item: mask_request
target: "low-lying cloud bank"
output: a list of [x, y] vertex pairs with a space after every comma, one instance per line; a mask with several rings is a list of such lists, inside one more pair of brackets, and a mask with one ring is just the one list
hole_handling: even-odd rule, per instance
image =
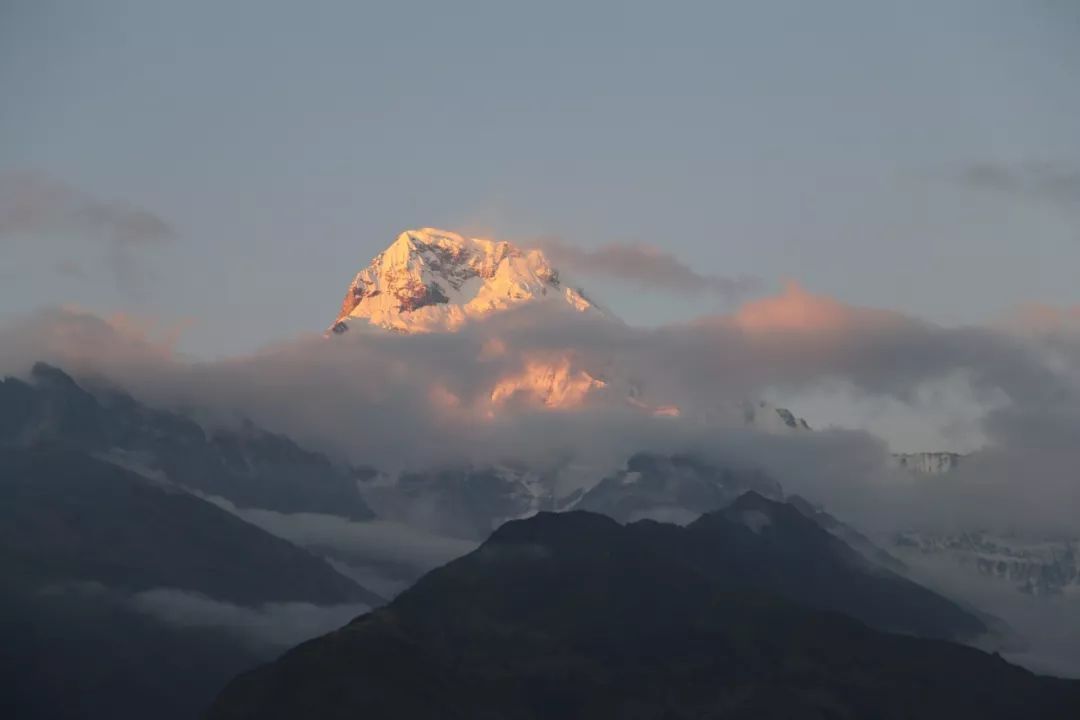
[[324, 606], [307, 603], [270, 603], [255, 607], [246, 607], [213, 599], [196, 593], [171, 588], [158, 588], [133, 594], [127, 602], [134, 609], [176, 627], [221, 629], [235, 634], [255, 647], [286, 648], [337, 629], [372, 608], [358, 603]]
[[[946, 328], [893, 312], [854, 307], [790, 286], [780, 295], [747, 303], [732, 314], [707, 317], [686, 324], [644, 329], [568, 313], [552, 314], [525, 307], [470, 324], [458, 333], [415, 336], [358, 332], [339, 337], [303, 336], [246, 356], [208, 363], [181, 357], [150, 332], [75, 311], [54, 309], [9, 321], [0, 331], [0, 371], [21, 375], [39, 358], [55, 363], [81, 376], [121, 385], [146, 402], [196, 410], [215, 423], [246, 417], [340, 458], [391, 472], [449, 462], [481, 464], [514, 460], [540, 467], [579, 467], [594, 480], [635, 451], [695, 449], [719, 460], [764, 465], [787, 487], [875, 525], [964, 521], [1052, 531], [1080, 531], [1080, 492], [1073, 468], [1080, 466], [1079, 340], [1057, 327], [1051, 336], [1035, 327], [1019, 332], [1016, 326]], [[971, 427], [987, 444], [954, 476], [917, 481], [887, 470], [887, 446], [866, 432], [824, 430], [798, 436], [772, 436], [743, 428], [739, 404], [768, 394], [789, 398], [840, 381], [852, 396], [916, 407], [926, 388], [945, 383], [963, 384]], [[518, 372], [533, 358], [559, 358], [605, 382], [572, 411], [538, 408], [532, 402], [510, 402], [493, 414], [490, 399], [493, 381]], [[679, 407], [680, 417], [656, 417], [640, 407]]]
[[1070, 593], [1047, 597], [1034, 597], [1017, 592], [1011, 585], [981, 575], [969, 568], [963, 569], [946, 559], [925, 556], [905, 558], [912, 566], [914, 578], [924, 584], [1006, 622], [1008, 626], [1001, 651], [1006, 659], [1040, 673], [1080, 678], [1080, 594]]
[[[442, 464], [522, 463], [539, 471], [558, 470], [564, 493], [594, 483], [637, 451], [695, 452], [715, 462], [763, 468], [789, 491], [823, 503], [830, 512], [877, 537], [903, 528], [951, 532], [975, 528], [1036, 535], [1080, 535], [1080, 330], [1075, 309], [1029, 308], [993, 327], [943, 327], [894, 312], [850, 306], [791, 285], [779, 295], [748, 302], [732, 313], [651, 329], [568, 313], [543, 313], [529, 307], [497, 314], [452, 333], [412, 336], [360, 331], [330, 338], [314, 335], [292, 339], [247, 356], [208, 362], [178, 356], [168, 341], [145, 328], [58, 308], [7, 321], [0, 330], [0, 373], [25, 374], [36, 359], [50, 361], [85, 379], [123, 387], [147, 403], [190, 409], [208, 422], [229, 423], [245, 418], [344, 460], [390, 473]], [[799, 407], [816, 431], [772, 434], [746, 427], [740, 409], [747, 399], [809, 397], [822, 388], [842, 386], [852, 402], [907, 408], [908, 422], [937, 422], [941, 433], [922, 431], [922, 437], [977, 437], [983, 445], [947, 476], [915, 477], [890, 468], [888, 444], [863, 430], [824, 428]], [[398, 562], [428, 564], [443, 561], [444, 539], [419, 537], [389, 523], [355, 524], [317, 516], [262, 515], [246, 518], [308, 547], [334, 547], [341, 567], [361, 575]], [[527, 393], [493, 406], [492, 386], [498, 379], [519, 374], [536, 359], [564, 362], [567, 377], [581, 371], [600, 381], [573, 409], [548, 409]], [[1031, 649], [1037, 663], [1044, 657], [1065, 673], [1080, 656], [1080, 641]], [[175, 617], [210, 618], [210, 606], [187, 598], [153, 596], [147, 603], [176, 611]], [[1034, 626], [1032, 636], [1077, 637], [1078, 622], [1061, 613], [1064, 630], [1049, 634]], [[961, 411], [923, 417], [922, 410], [957, 401]], [[1031, 607], [1021, 598], [1023, 610], [1007, 609], [1023, 625]], [[270, 620], [236, 618], [233, 623], [253, 629]], [[679, 416], [660, 416], [647, 409], [675, 406]], [[381, 558], [365, 556], [375, 546], [386, 549]]]
[[203, 498], [272, 534], [329, 558], [334, 567], [366, 588], [387, 598], [391, 597], [424, 573], [468, 553], [478, 547], [476, 542], [434, 534], [420, 527], [384, 520], [353, 521], [342, 517], [313, 513], [285, 513], [253, 508], [238, 508], [226, 499], [218, 497]]
[[230, 634], [251, 649], [268, 656], [309, 639], [335, 630], [372, 609], [363, 603], [323, 605], [301, 602], [267, 603], [256, 606], [238, 605], [184, 589], [164, 587], [132, 592], [111, 587], [95, 581], [73, 581], [47, 586], [40, 591], [43, 595], [63, 597], [81, 603], [92, 603], [142, 614], [172, 627], [219, 631]]

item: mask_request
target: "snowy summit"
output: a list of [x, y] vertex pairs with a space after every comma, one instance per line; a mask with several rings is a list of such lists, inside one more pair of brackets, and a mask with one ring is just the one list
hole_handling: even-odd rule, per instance
[[402, 232], [393, 244], [373, 259], [369, 266], [358, 273], [348, 288], [338, 316], [330, 329], [335, 333], [344, 333], [356, 322], [405, 333], [417, 333], [455, 330], [472, 318], [507, 309], [525, 302], [544, 302], [581, 312], [600, 311], [580, 290], [564, 285], [541, 251], [534, 249], [524, 250], [508, 242], [466, 237], [453, 232], [430, 228]]

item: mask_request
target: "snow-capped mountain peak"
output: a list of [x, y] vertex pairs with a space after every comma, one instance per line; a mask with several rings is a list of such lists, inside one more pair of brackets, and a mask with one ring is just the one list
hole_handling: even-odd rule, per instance
[[330, 329], [338, 334], [357, 322], [400, 332], [413, 333], [454, 330], [471, 318], [507, 309], [522, 303], [540, 301], [582, 312], [603, 312], [578, 289], [566, 286], [540, 250], [520, 248], [508, 242], [466, 237], [453, 232], [430, 228], [403, 231], [391, 245], [355, 276], [347, 291], [337, 318]]
[[[580, 289], [567, 285], [540, 249], [524, 249], [506, 241], [467, 237], [447, 230], [423, 228], [405, 231], [352, 279], [330, 333], [341, 334], [353, 329], [374, 328], [410, 334], [457, 331], [469, 321], [526, 304], [539, 304], [556, 312], [589, 313], [612, 320], [616, 317], [584, 295]], [[509, 407], [523, 406], [559, 410], [577, 409], [597, 400], [623, 403], [655, 416], [681, 417], [684, 410], [660, 397], [650, 397], [639, 383], [630, 379], [614, 359], [609, 363], [579, 357], [572, 347], [527, 352], [519, 358], [520, 365], [492, 377], [488, 391], [480, 398], [458, 397], [444, 388], [433, 388], [433, 396], [441, 407], [477, 409], [488, 418]], [[747, 424], [766, 432], [785, 432], [809, 429], [805, 422], [784, 409], [760, 402], [715, 409], [703, 415], [733, 425]], [[478, 348], [480, 357], [512, 353], [498, 337]]]

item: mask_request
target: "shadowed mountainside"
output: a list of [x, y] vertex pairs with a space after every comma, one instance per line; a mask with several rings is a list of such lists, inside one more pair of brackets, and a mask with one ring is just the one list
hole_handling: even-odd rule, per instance
[[116, 389], [101, 389], [92, 394], [58, 368], [39, 362], [33, 366], [30, 382], [8, 377], [0, 382], [0, 446], [56, 448], [111, 455], [147, 473], [163, 474], [170, 482], [204, 493], [224, 497], [240, 507], [255, 507], [284, 512], [321, 512], [360, 520], [374, 517], [357, 490], [357, 480], [369, 471], [338, 468], [322, 455], [302, 449], [285, 436], [269, 433], [248, 424], [238, 429], [217, 429], [210, 432], [183, 414], [148, 407]]
[[[275, 662], [236, 678], [223, 692], [206, 716], [212, 720], [323, 718], [779, 718], [796, 717], [952, 718], [1073, 717], [1080, 704], [1080, 683], [1040, 677], [980, 651], [945, 641], [884, 633], [840, 613], [811, 608], [784, 597], [787, 580], [763, 591], [794, 562], [807, 565], [795, 582], [836, 585], [813, 603], [819, 605], [841, 590], [874, 594], [879, 570], [790, 507], [748, 494], [726, 511], [709, 515], [686, 529], [647, 521], [626, 527], [593, 513], [542, 514], [503, 525], [480, 549], [429, 574], [385, 608], [363, 616], [338, 631], [300, 645]], [[931, 630], [948, 621], [964, 626], [979, 622], [926, 590], [877, 619], [896, 626], [921, 616]], [[740, 556], [747, 552], [766, 567], [729, 580], [721, 577], [725, 564], [742, 573]], [[836, 569], [841, 560], [866, 569], [849, 575]], [[761, 548], [750, 536], [768, 538], [774, 549]], [[887, 573], [883, 588], [899, 588]], [[815, 531], [827, 537], [824, 543], [809, 539]]]
[[252, 614], [271, 603], [304, 603], [303, 608], [330, 605], [378, 606], [382, 599], [337, 572], [322, 559], [264, 531], [193, 495], [80, 452], [41, 448], [0, 450], [0, 626], [5, 641], [0, 649], [0, 716], [18, 718], [189, 718], [201, 711], [226, 679], [272, 656], [271, 651], [224, 627], [201, 627], [165, 622], [138, 602], [139, 592], [163, 591]]

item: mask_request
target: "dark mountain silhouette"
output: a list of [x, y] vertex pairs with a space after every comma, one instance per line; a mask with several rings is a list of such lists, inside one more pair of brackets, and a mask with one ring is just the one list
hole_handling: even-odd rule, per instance
[[16, 718], [190, 718], [202, 710], [227, 678], [273, 655], [224, 630], [171, 626], [137, 609], [133, 602], [136, 593], [165, 588], [240, 607], [258, 607], [266, 603], [381, 604], [381, 599], [338, 573], [323, 560], [173, 486], [142, 476], [79, 451], [37, 447], [26, 449], [0, 448], [0, 623], [5, 641], [0, 646], [0, 716]]
[[[841, 591], [861, 593], [860, 603], [886, 598], [879, 579], [906, 599], [868, 614], [888, 626], [924, 626], [933, 631], [974, 629], [976, 621], [938, 597], [904, 586], [812, 523], [794, 508], [748, 494], [724, 512], [708, 515], [686, 529], [647, 521], [627, 526], [593, 513], [542, 514], [503, 525], [478, 550], [425, 576], [388, 606], [358, 618], [340, 630], [296, 647], [275, 662], [238, 677], [224, 690], [206, 716], [211, 720], [310, 718], [792, 718], [958, 718], [1075, 717], [1080, 705], [1080, 683], [1040, 677], [980, 651], [945, 641], [882, 632], [841, 613], [818, 608], [837, 603]], [[776, 579], [800, 562], [808, 567], [790, 581]], [[809, 594], [809, 606], [791, 599], [800, 582]], [[813, 591], [813, 582], [831, 585], [829, 592]]]
[[585, 493], [574, 509], [587, 510], [604, 514], [624, 523], [647, 518], [659, 520], [690, 520], [702, 514], [724, 508], [745, 492], [753, 490], [767, 497], [778, 498], [784, 494], [780, 485], [761, 471], [719, 466], [688, 454], [663, 455], [654, 453], [637, 453], [629, 458], [625, 468], [603, 479]]

